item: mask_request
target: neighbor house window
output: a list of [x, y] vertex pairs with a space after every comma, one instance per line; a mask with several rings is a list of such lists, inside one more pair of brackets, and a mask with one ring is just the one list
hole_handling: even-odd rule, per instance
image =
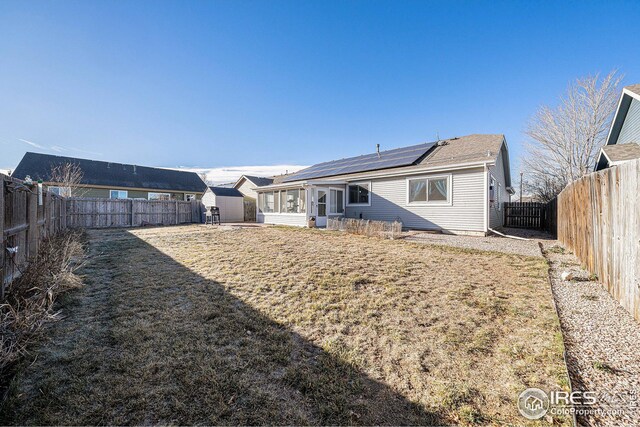
[[450, 177], [446, 176], [445, 177], [439, 176], [440, 177], [435, 177], [408, 179], [408, 203], [439, 203], [441, 204], [450, 202]]
[[196, 198], [195, 194], [185, 194], [185, 201], [191, 201], [196, 199]]
[[355, 183], [348, 185], [348, 205], [370, 205], [370, 183]]
[[169, 193], [161, 193], [149, 192], [148, 195], [148, 200], [171, 200], [171, 194]]
[[50, 186], [47, 188], [50, 193], [65, 197], [71, 197], [71, 188], [69, 187], [64, 187]]
[[335, 214], [344, 214], [344, 194], [343, 190], [330, 189], [330, 213]]
[[110, 198], [113, 199], [127, 199], [128, 197], [128, 191], [124, 190], [110, 190]]

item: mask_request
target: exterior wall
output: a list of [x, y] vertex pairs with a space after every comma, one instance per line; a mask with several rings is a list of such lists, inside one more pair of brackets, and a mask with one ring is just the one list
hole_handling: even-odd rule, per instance
[[640, 143], [640, 101], [636, 99], [633, 99], [630, 105], [619, 135], [617, 142], [617, 144], [621, 144], [633, 142]]
[[[429, 230], [476, 232], [484, 233], [484, 205], [486, 198], [485, 177], [483, 168], [453, 171], [451, 181], [452, 205], [408, 205], [407, 200], [407, 185], [406, 176], [375, 179], [371, 180], [371, 206], [346, 206], [346, 217], [359, 218], [361, 214], [364, 219], [391, 221], [396, 220], [402, 221], [404, 227]], [[446, 174], [442, 172], [422, 175], [418, 176], [437, 176]]]
[[253, 190], [251, 189], [256, 186], [255, 185], [246, 179], [243, 179], [242, 183], [237, 187], [236, 187], [238, 191], [239, 191], [245, 196], [254, 200], [254, 202], [257, 198], [257, 193]]
[[[110, 190], [122, 190], [128, 192], [128, 198], [135, 199], [133, 198], [142, 199], [148, 199], [149, 191], [137, 190], [116, 187], [107, 189], [108, 188], [93, 188], [88, 187], [84, 188], [80, 188], [74, 191], [74, 196], [93, 198], [110, 198]], [[195, 194], [197, 200], [201, 199], [202, 195], [196, 192], [191, 193], [181, 192], [157, 191], [152, 191], [150, 192], [167, 193], [171, 194], [171, 200], [185, 200], [185, 194]]]
[[307, 226], [307, 214], [290, 214], [268, 213], [263, 213], [257, 212], [257, 223], [277, 224], [282, 225], [300, 226], [302, 227]]
[[205, 207], [216, 206], [216, 197], [210, 189], [208, 189], [205, 193], [202, 198], [202, 203]]
[[[489, 169], [490, 175], [496, 180], [497, 188], [495, 189], [496, 193], [496, 203], [489, 203], [489, 227], [495, 229], [503, 226], [504, 222], [504, 210], [503, 203], [509, 201], [509, 194], [506, 189], [506, 181], [504, 171], [504, 165], [502, 151], [501, 154], [497, 156], [496, 164]], [[500, 192], [499, 199], [497, 194], [498, 190]]]
[[217, 206], [220, 210], [220, 222], [244, 222], [244, 199], [240, 197], [216, 196], [209, 188], [205, 193], [202, 199], [202, 204], [207, 208], [213, 206]]
[[220, 218], [221, 222], [244, 222], [244, 199], [241, 197], [235, 197], [215, 196], [216, 201], [217, 205], [220, 209]]

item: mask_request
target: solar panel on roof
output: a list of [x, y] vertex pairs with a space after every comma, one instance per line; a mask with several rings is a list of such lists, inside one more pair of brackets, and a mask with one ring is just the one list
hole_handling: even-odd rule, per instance
[[433, 142], [413, 146], [384, 151], [383, 152], [364, 155], [338, 160], [320, 163], [300, 171], [284, 179], [283, 182], [289, 182], [317, 178], [369, 171], [410, 165], [414, 163], [437, 143]]

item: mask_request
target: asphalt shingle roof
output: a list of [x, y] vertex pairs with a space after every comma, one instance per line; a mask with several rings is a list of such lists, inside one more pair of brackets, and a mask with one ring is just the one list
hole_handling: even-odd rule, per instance
[[259, 187], [263, 186], [270, 185], [274, 182], [272, 178], [244, 175], [244, 177], [252, 182], [257, 186]]
[[207, 187], [200, 177], [194, 172], [182, 171], [84, 159], [27, 152], [11, 176], [22, 179], [28, 175], [35, 180], [42, 180], [46, 182], [51, 182], [51, 171], [53, 167], [69, 163], [76, 164], [82, 169], [83, 177], [80, 184], [101, 186], [174, 191], [197, 192], [203, 193]]
[[217, 196], [234, 197], [244, 197], [242, 193], [238, 190], [234, 188], [209, 186], [209, 188], [212, 192], [214, 194]]
[[626, 89], [638, 95], [640, 95], [640, 84], [633, 84], [635, 85], [630, 85], [625, 87], [624, 89]]
[[629, 160], [640, 159], [640, 145], [636, 143], [627, 143], [623, 144], [605, 145], [602, 149], [610, 160], [612, 162]]

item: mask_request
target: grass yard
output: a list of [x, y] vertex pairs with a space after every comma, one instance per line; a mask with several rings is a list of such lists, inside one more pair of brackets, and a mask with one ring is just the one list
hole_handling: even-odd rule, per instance
[[[526, 424], [515, 407], [518, 394], [527, 387], [567, 388], [559, 328], [547, 280], [547, 266], [544, 259], [384, 240], [316, 230], [281, 228], [228, 229], [194, 226], [147, 229], [90, 231], [88, 264], [81, 270], [85, 286], [65, 297], [61, 302], [66, 318], [52, 325], [29, 363], [17, 377], [0, 422], [19, 424], [308, 424]], [[569, 419], [545, 420], [568, 425]]]

